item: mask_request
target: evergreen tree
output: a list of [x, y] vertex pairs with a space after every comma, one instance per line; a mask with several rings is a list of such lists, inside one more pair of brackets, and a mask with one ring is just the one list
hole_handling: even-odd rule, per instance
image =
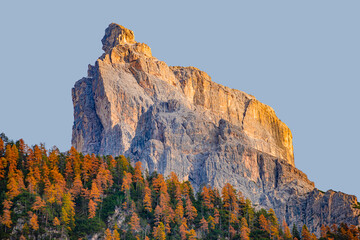
[[292, 231], [292, 235], [295, 239], [296, 238], [300, 240], [301, 238], [300, 234], [298, 230], [298, 229], [295, 224], [293, 224]]

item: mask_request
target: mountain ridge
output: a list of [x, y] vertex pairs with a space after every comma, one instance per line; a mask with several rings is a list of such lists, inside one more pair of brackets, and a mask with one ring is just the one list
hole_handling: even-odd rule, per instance
[[[104, 53], [96, 62], [94, 66], [89, 66], [88, 77], [78, 81], [72, 91], [74, 107], [74, 120], [72, 144], [81, 152], [108, 155], [126, 155], [134, 161], [141, 161], [146, 169], [169, 175], [172, 170], [183, 180], [190, 180], [196, 190], [207, 183], [219, 188], [228, 181], [255, 203], [268, 209], [273, 207], [278, 215], [285, 217], [289, 224], [295, 223], [299, 226], [306, 223], [314, 231], [319, 231], [321, 223], [330, 224], [334, 219], [324, 219], [321, 214], [313, 219], [310, 212], [320, 210], [312, 207], [323, 204], [328, 207], [330, 216], [331, 208], [323, 193], [319, 192], [305, 174], [295, 168], [291, 131], [281, 120], [277, 118], [273, 109], [257, 100], [249, 94], [223, 86], [212, 81], [206, 73], [193, 67], [170, 67], [152, 56], [150, 47], [143, 43], [136, 42], [132, 31], [114, 23], [109, 25], [102, 40]], [[351, 207], [358, 199], [339, 194], [337, 201], [345, 206], [341, 211], [348, 213], [340, 221], [359, 224], [358, 212]], [[330, 201], [336, 195], [328, 193]]]

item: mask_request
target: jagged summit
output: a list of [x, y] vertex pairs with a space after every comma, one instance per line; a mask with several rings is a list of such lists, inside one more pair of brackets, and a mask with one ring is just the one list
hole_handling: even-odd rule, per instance
[[105, 53], [89, 69], [89, 76], [78, 81], [72, 91], [74, 107], [74, 119], [72, 143], [75, 148], [84, 153], [93, 153], [103, 155], [126, 155], [134, 161], [141, 161], [146, 169], [167, 175], [174, 171], [181, 180], [189, 180], [196, 190], [207, 184], [220, 188], [228, 181], [259, 207], [274, 208], [278, 216], [285, 217], [289, 224], [294, 223], [301, 227], [306, 223], [313, 231], [318, 230], [323, 222], [327, 225], [339, 222], [345, 222], [357, 225], [359, 221], [358, 212], [351, 207], [357, 202], [356, 197], [338, 193], [323, 193], [318, 191], [304, 173], [295, 168], [291, 130], [276, 115], [272, 108], [258, 101], [255, 97], [241, 91], [229, 88], [212, 81], [208, 74], [193, 67], [171, 67], [152, 56], [150, 47], [143, 43], [136, 42], [132, 31], [116, 24], [110, 24], [102, 41]]
[[111, 23], [105, 31], [105, 34], [102, 40], [103, 47], [102, 48], [106, 53], [118, 45], [127, 44], [134, 44], [136, 43], [133, 31], [130, 30], [120, 25], [113, 23]]

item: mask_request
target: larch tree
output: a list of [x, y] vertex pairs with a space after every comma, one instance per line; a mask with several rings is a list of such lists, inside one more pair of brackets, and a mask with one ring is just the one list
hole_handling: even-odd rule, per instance
[[71, 191], [72, 196], [76, 197], [75, 198], [81, 194], [83, 187], [83, 185], [81, 179], [80, 174], [77, 174], [75, 177], [74, 181], [72, 185], [72, 187], [70, 191]]
[[217, 208], [216, 210], [215, 208], [214, 213], [214, 220], [215, 224], [219, 224], [220, 220], [220, 214]]
[[193, 205], [190, 199], [190, 197], [187, 197], [186, 200], [185, 215], [186, 213], [187, 218], [189, 221], [193, 221], [196, 217], [197, 215], [197, 211], [195, 207]]
[[94, 200], [93, 202], [93, 199], [90, 199], [88, 205], [88, 211], [89, 213], [88, 218], [90, 219], [95, 217], [96, 216], [96, 212], [97, 204]]
[[43, 201], [43, 200], [40, 196], [36, 196], [35, 201], [32, 206], [32, 209], [35, 211], [37, 211], [45, 207], [46, 205], [45, 201]]
[[206, 207], [208, 209], [213, 209], [214, 206], [212, 202], [211, 191], [211, 187], [207, 188], [209, 187], [204, 186], [202, 189], [201, 195], [203, 199], [203, 203]]
[[109, 228], [107, 228], [105, 232], [104, 240], [113, 240], [113, 237], [111, 232]]
[[91, 189], [90, 193], [90, 197], [94, 202], [99, 203], [101, 201], [100, 197], [100, 193], [97, 183], [94, 181], [93, 180]]
[[4, 147], [4, 142], [2, 138], [0, 136], [0, 155], [4, 155], [3, 154], [5, 148]]
[[10, 144], [6, 145], [6, 150], [5, 157], [6, 157], [9, 168], [8, 171], [10, 175], [11, 172], [15, 172], [17, 164], [17, 162], [19, 155], [18, 150], [15, 145], [12, 145], [12, 147]]
[[10, 228], [13, 222], [12, 223], [11, 216], [11, 212], [10, 210], [13, 204], [12, 201], [5, 199], [3, 203], [3, 214], [1, 218], [0, 219], [2, 224], [9, 228]]
[[261, 214], [259, 218], [259, 222], [261, 229], [269, 234], [271, 233], [271, 231], [269, 221], [265, 218], [263, 214]]
[[18, 170], [17, 167], [17, 161], [19, 157], [19, 155], [18, 150], [15, 145], [11, 146], [8, 144], [6, 147], [6, 161], [8, 164], [8, 175], [7, 190], [8, 190], [6, 194], [7, 198], [10, 200], [19, 195], [20, 194], [22, 189], [26, 189], [23, 181], [23, 175], [22, 171]]
[[66, 163], [65, 174], [65, 178], [68, 184], [69, 185], [70, 185], [70, 181], [71, 183], [74, 175], [74, 173], [72, 163], [70, 159], [68, 159]]
[[134, 173], [133, 180], [136, 185], [137, 185], [142, 182], [143, 182], [142, 171], [142, 165], [140, 161], [139, 161], [135, 163]]
[[90, 178], [92, 170], [92, 160], [89, 154], [86, 154], [84, 157], [83, 161], [82, 170], [81, 172], [84, 185], [86, 183], [87, 183]]
[[312, 238], [311, 234], [308, 229], [306, 225], [304, 224], [302, 228], [301, 236], [301, 240], [312, 240]]
[[94, 155], [96, 154], [91, 154], [91, 164], [92, 162], [91, 173], [94, 177], [98, 171], [99, 168], [101, 163], [100, 164], [100, 160]]
[[57, 227], [58, 226], [60, 225], [60, 221], [56, 216], [53, 220], [53, 226]]
[[4, 179], [5, 177], [5, 170], [7, 165], [7, 161], [5, 157], [0, 157], [0, 180]]
[[188, 232], [188, 240], [196, 240], [196, 236], [197, 236], [195, 231], [196, 230], [192, 229]]
[[152, 206], [151, 189], [149, 187], [148, 181], [145, 180], [144, 196], [143, 200], [143, 204], [146, 211], [151, 212], [152, 212]]
[[229, 225], [229, 231], [230, 239], [234, 238], [234, 236], [235, 236], [237, 232], [233, 227], [232, 225]]
[[153, 233], [154, 239], [159, 240], [165, 240], [166, 238], [165, 227], [163, 223], [161, 222], [155, 227], [154, 228]]
[[113, 234], [113, 240], [120, 240], [120, 235], [118, 231], [116, 230], [118, 229], [114, 229]]
[[292, 239], [292, 237], [290, 229], [287, 224], [285, 220], [286, 219], [283, 219], [283, 223], [282, 223], [284, 235], [286, 239]]
[[208, 223], [205, 219], [204, 217], [203, 217], [200, 222], [200, 228], [204, 235], [205, 237], [205, 235], [208, 231]]
[[322, 225], [320, 231], [320, 237], [322, 238], [326, 238], [327, 236], [327, 232], [328, 232], [326, 227], [324, 226], [326, 225]]
[[181, 220], [181, 224], [179, 228], [181, 239], [184, 240], [188, 237], [186, 236], [188, 227], [186, 223], [186, 220], [184, 218]]
[[101, 162], [99, 169], [98, 167], [98, 171], [95, 182], [96, 181], [101, 194], [110, 187], [113, 185], [112, 175], [109, 169], [107, 169], [107, 166], [105, 162], [103, 162], [102, 164]]
[[69, 174], [73, 174], [73, 177], [81, 173], [81, 166], [80, 155], [76, 149], [72, 146], [71, 147], [69, 151], [69, 156], [67, 157], [67, 161], [71, 163], [73, 172]]
[[17, 196], [21, 193], [21, 190], [22, 174], [19, 176], [17, 171], [15, 171], [8, 174], [8, 179], [7, 190], [8, 190], [6, 194], [7, 198], [11, 200], [12, 199]]
[[64, 224], [68, 230], [72, 230], [75, 226], [75, 215], [74, 202], [72, 201], [72, 197], [70, 193], [65, 193], [63, 197], [61, 212], [61, 219]]
[[[126, 172], [124, 171], [123, 181], [122, 184], [121, 189], [125, 194], [125, 196], [126, 202], [128, 205], [130, 201], [130, 188], [132, 181], [132, 174], [130, 172]], [[127, 208], [126, 203], [125, 205], [124, 207]]]
[[236, 191], [232, 185], [228, 183], [226, 183], [224, 187], [222, 189], [222, 196], [224, 208], [226, 208], [231, 212], [237, 213], [239, 209], [237, 196]]
[[112, 155], [110, 155], [108, 159], [108, 162], [111, 169], [115, 169], [117, 164], [116, 160], [114, 159]]
[[160, 191], [165, 191], [166, 185], [164, 178], [162, 174], [158, 174], [156, 178], [154, 178], [152, 183], [153, 187], [153, 189], [154, 189], [156, 193], [160, 193]]
[[30, 220], [29, 219], [29, 224], [32, 229], [36, 231], [37, 230], [39, 229], [38, 218], [38, 217], [35, 213], [29, 212]]
[[215, 221], [214, 217], [213, 217], [210, 215], [207, 220], [210, 225], [211, 230], [212, 229], [215, 229]]
[[182, 201], [179, 202], [178, 201], [176, 206], [175, 213], [175, 221], [179, 224], [180, 224], [184, 216], [184, 209]]
[[248, 226], [247, 220], [243, 217], [241, 220], [241, 230], [240, 228], [241, 239], [245, 240], [249, 240], [250, 238], [250, 228]]
[[160, 206], [161, 205], [157, 205], [154, 211], [155, 220], [155, 224], [161, 223], [160, 222], [162, 218], [162, 212], [163, 212]]
[[[313, 234], [312, 232], [311, 236], [311, 240], [317, 240], [317, 238], [314, 232]], [[347, 236], [347, 239], [352, 239], [352, 236]], [[346, 236], [346, 234], [343, 235]], [[351, 234], [350, 233], [350, 235], [351, 235]]]
[[140, 228], [140, 220], [137, 214], [135, 213], [137, 212], [133, 212], [130, 220], [130, 227], [132, 231], [134, 234], [138, 232], [139, 232]]

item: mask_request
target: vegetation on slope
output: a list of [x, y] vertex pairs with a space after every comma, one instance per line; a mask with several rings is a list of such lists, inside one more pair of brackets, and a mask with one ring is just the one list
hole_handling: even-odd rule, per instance
[[[115, 158], [111, 156], [101, 157], [93, 155], [83, 155], [72, 148], [66, 153], [60, 153], [56, 147], [46, 151], [44, 145], [29, 147], [21, 139], [15, 143], [2, 134], [0, 140], [0, 200], [2, 204], [0, 210], [0, 239], [82, 239], [97, 234], [99, 239], [247, 239], [317, 239], [315, 235], [310, 233], [304, 225], [300, 232], [295, 226], [290, 230], [285, 221], [279, 222], [273, 210], [267, 211], [263, 209], [256, 211], [249, 200], [245, 198], [228, 183], [220, 191], [204, 185], [202, 190], [195, 194], [189, 182], [180, 182], [173, 172], [167, 178], [155, 172], [143, 174], [141, 163], [137, 162], [134, 167], [130, 163], [123, 155]], [[320, 239], [359, 239], [359, 231], [358, 227], [343, 224], [329, 227], [323, 226]]]

